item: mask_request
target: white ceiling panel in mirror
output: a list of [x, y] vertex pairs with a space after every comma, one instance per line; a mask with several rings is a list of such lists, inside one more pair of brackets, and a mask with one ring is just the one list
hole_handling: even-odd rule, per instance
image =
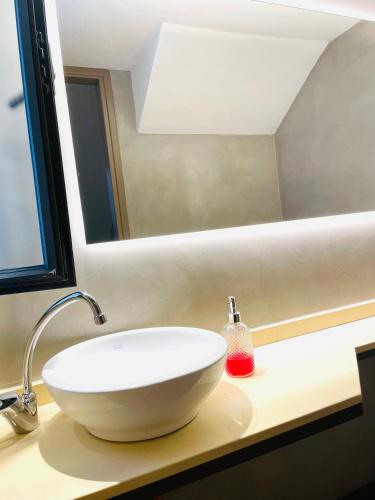
[[352, 17], [345, 11], [343, 16], [248, 0], [56, 0], [69, 107], [87, 243], [162, 235], [374, 210], [375, 170], [372, 166], [375, 150], [375, 24]]

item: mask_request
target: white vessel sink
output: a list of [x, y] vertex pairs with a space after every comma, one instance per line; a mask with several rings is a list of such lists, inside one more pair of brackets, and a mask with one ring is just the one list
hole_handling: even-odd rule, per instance
[[134, 441], [152, 438], [169, 433], [187, 424], [196, 416], [203, 402], [217, 384], [223, 371], [227, 346], [225, 339], [213, 332], [194, 328], [164, 327], [134, 330], [112, 334], [86, 341], [64, 350], [50, 359], [43, 368], [42, 377], [53, 397], [63, 412], [87, 428], [90, 433], [103, 439], [114, 441]]

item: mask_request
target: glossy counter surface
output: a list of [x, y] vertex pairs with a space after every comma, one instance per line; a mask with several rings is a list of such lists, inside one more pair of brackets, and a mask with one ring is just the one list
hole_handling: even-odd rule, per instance
[[41, 427], [29, 435], [15, 436], [5, 420], [0, 418], [0, 486], [3, 497], [9, 499], [50, 499], [95, 498], [107, 498], [159, 480], [222, 456], [354, 405], [362, 400], [356, 353], [375, 347], [375, 318], [370, 318], [257, 348], [255, 352], [256, 374], [249, 379], [232, 379], [224, 376], [215, 391], [204, 404], [198, 417], [183, 429], [162, 438], [130, 444], [106, 442], [91, 436], [85, 429], [62, 414], [53, 402], [40, 407]]

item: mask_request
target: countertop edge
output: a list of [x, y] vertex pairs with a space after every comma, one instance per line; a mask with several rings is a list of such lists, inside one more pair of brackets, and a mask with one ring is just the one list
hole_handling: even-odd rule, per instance
[[361, 404], [362, 400], [362, 395], [358, 395], [330, 406], [322, 408], [314, 412], [284, 423], [280, 425], [253, 435], [245, 437], [231, 443], [226, 444], [208, 452], [210, 456], [206, 458], [207, 452], [203, 453], [176, 463], [172, 466], [167, 466], [151, 473], [139, 476], [135, 480], [116, 484], [77, 498], [84, 500], [107, 500], [109, 495], [114, 496], [129, 493], [138, 489], [206, 464], [219, 458], [223, 458], [230, 454], [267, 441], [294, 430], [301, 429], [326, 417], [334, 416], [344, 410], [349, 409]]
[[[47, 480], [52, 481], [56, 477], [61, 487], [66, 482], [70, 498], [95, 499], [106, 499], [110, 496], [125, 494], [167, 479], [235, 453], [255, 446], [344, 411], [361, 405], [362, 395], [359, 378], [358, 357], [362, 354], [375, 349], [375, 317], [362, 320], [256, 348], [256, 359], [267, 368], [265, 376], [261, 369], [257, 379], [244, 382], [230, 381], [233, 386], [239, 388], [243, 394], [251, 397], [251, 402], [258, 406], [259, 414], [254, 426], [238, 437], [223, 438], [223, 444], [214, 436], [212, 448], [209, 440], [206, 449], [200, 445], [188, 451], [191, 455], [181, 456], [174, 446], [180, 444], [180, 440], [162, 442], [165, 452], [161, 467], [151, 456], [151, 462], [140, 462], [134, 467], [134, 475], [128, 471], [123, 480], [119, 479], [102, 478], [93, 476], [71, 474], [69, 468], [61, 473], [38, 453], [40, 435], [30, 439], [28, 453], [16, 450], [17, 440], [8, 445], [9, 433], [5, 437], [5, 446], [0, 447], [0, 457], [11, 475], [19, 475], [19, 466], [23, 467], [27, 460], [40, 460], [35, 465], [40, 477], [35, 479], [35, 485], [45, 473], [50, 474]], [[277, 363], [280, 355], [287, 355], [291, 366], [284, 379], [285, 386], [274, 389], [283, 367]], [[42, 421], [48, 424], [57, 407], [54, 402], [41, 406]], [[310, 358], [321, 356], [318, 360], [320, 378], [316, 379], [309, 368], [314, 366], [311, 360], [306, 364], [302, 358], [307, 353]], [[285, 405], [280, 414], [275, 413], [274, 397]], [[296, 370], [306, 370], [302, 376], [295, 377]], [[217, 397], [218, 410], [224, 412], [226, 407], [220, 409], [221, 399]], [[212, 404], [211, 413], [207, 413], [211, 419], [216, 406]], [[131, 456], [128, 448], [124, 453], [125, 458]], [[310, 408], [304, 413], [303, 402]], [[296, 417], [283, 419], [283, 410], [286, 417], [296, 415]], [[309, 404], [309, 397], [313, 396], [314, 401]], [[155, 453], [155, 444], [149, 448]], [[192, 432], [193, 437], [197, 440], [197, 435]], [[273, 425], [278, 419], [280, 424]], [[273, 411], [271, 420], [268, 416]], [[7, 498], [18, 498], [11, 495]], [[331, 352], [336, 356], [332, 359]], [[171, 451], [171, 459], [169, 453], [169, 446]]]

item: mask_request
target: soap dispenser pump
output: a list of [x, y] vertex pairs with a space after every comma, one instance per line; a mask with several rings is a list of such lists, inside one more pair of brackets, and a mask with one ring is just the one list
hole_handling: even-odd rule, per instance
[[235, 377], [247, 377], [253, 374], [254, 370], [254, 356], [250, 330], [247, 325], [241, 322], [240, 312], [236, 310], [236, 301], [234, 296], [228, 297], [229, 315], [229, 322], [225, 325], [222, 333], [228, 344], [228, 349], [226, 363], [226, 371], [228, 375]]

